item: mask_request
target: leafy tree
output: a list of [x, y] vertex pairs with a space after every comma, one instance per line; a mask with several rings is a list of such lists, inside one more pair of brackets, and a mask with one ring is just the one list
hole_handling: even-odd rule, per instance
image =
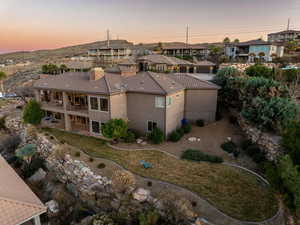
[[291, 157], [288, 155], [286, 155], [280, 160], [279, 165], [279, 170], [280, 176], [283, 182], [284, 187], [289, 191], [293, 198], [293, 204], [296, 210], [297, 214], [299, 214], [300, 212], [300, 175], [298, 170], [298, 166], [295, 166], [292, 161]]
[[289, 83], [296, 82], [294, 81], [299, 81], [300, 77], [299, 79], [300, 75], [300, 70], [298, 69], [286, 69], [288, 70], [283, 70], [283, 76], [285, 81]]
[[224, 44], [226, 44], [230, 43], [230, 41], [229, 37], [225, 37], [223, 41]]
[[217, 72], [217, 73], [214, 79], [214, 83], [215, 83], [223, 87], [226, 85], [226, 82], [228, 78], [237, 77], [241, 75], [241, 72], [235, 68], [233, 67], [225, 67], [221, 69]]
[[44, 74], [48, 74], [55, 75], [60, 74], [61, 70], [60, 69], [57, 65], [53, 64], [45, 64], [47, 65], [43, 65], [42, 68], [42, 73]]
[[290, 99], [286, 98], [277, 97], [273, 97], [268, 100], [264, 99], [260, 97], [257, 97], [253, 99], [252, 105], [246, 107], [241, 111], [242, 116], [255, 124], [261, 129], [266, 130], [280, 130], [288, 125], [289, 122], [295, 119], [297, 115], [299, 110], [297, 106]]
[[59, 68], [61, 74], [62, 73], [70, 71], [69, 70], [69, 69], [65, 64], [61, 64]]
[[127, 121], [126, 123], [123, 119], [112, 119], [102, 126], [102, 133], [105, 137], [114, 139], [118, 140], [121, 138], [126, 138], [128, 129]]
[[43, 119], [44, 113], [41, 108], [40, 104], [35, 100], [30, 100], [26, 105], [23, 112], [23, 119], [24, 123], [28, 123], [31, 124], [36, 125], [40, 124], [42, 117]]
[[253, 65], [247, 68], [245, 71], [248, 76], [252, 76], [261, 77], [271, 78], [273, 76], [273, 72], [272, 69], [260, 64], [257, 64]]
[[300, 121], [293, 121], [291, 122], [290, 122], [284, 131], [282, 137], [282, 146], [285, 148], [295, 164], [300, 165]]
[[239, 43], [241, 41], [239, 39], [235, 39], [234, 42], [235, 43]]
[[219, 63], [220, 59], [220, 58], [223, 54], [223, 48], [217, 45], [212, 45], [208, 46], [209, 51], [210, 53], [209, 52], [212, 61], [216, 62], [214, 63]]
[[3, 82], [7, 77], [6, 73], [5, 73], [1, 71], [0, 72], [0, 91], [3, 92], [4, 92]]

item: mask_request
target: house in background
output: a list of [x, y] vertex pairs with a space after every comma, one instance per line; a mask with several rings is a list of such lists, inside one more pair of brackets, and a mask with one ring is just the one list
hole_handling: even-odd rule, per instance
[[284, 31], [273, 33], [268, 34], [268, 41], [271, 42], [281, 42], [296, 41], [300, 41], [300, 31], [294, 30], [286, 30]]
[[166, 135], [181, 126], [182, 119], [186, 119], [192, 122], [198, 119], [202, 119], [208, 122], [213, 122], [215, 118], [217, 102], [217, 96], [219, 87], [209, 82], [201, 80], [187, 74], [166, 74], [149, 72], [117, 74], [115, 73], [106, 73], [100, 68], [95, 68], [89, 72], [67, 73], [38, 80], [34, 85], [36, 98], [41, 104], [47, 116], [43, 122], [44, 125], [58, 128], [87, 135], [97, 136], [101, 135], [101, 126], [111, 119], [116, 118], [121, 118], [128, 121], [129, 128], [137, 131], [142, 134], [153, 131], [154, 127], [160, 128]]
[[36, 195], [35, 195], [25, 183], [8, 164], [2, 156], [0, 155], [0, 214], [0, 225], [41, 225], [40, 219], [40, 215], [46, 212], [46, 208]]
[[152, 71], [159, 72], [180, 73], [212, 73], [215, 65], [214, 63], [207, 61], [200, 61], [192, 62], [175, 57], [171, 56], [160, 55], [156, 55], [152, 54], [154, 55], [149, 55], [140, 57], [136, 59], [136, 60], [138, 67], [138, 71]]
[[210, 51], [209, 52], [208, 46], [204, 45], [197, 45], [185, 44], [181, 43], [183, 44], [179, 44], [168, 46], [166, 46], [162, 48], [162, 54], [164, 55], [171, 56], [190, 57], [196, 57], [200, 59], [207, 59], [209, 55]]
[[262, 59], [267, 62], [271, 62], [273, 58], [278, 57], [282, 57], [284, 52], [284, 46], [275, 44], [258, 39], [259, 40], [253, 40], [245, 42], [227, 44], [225, 47], [225, 55], [229, 57], [230, 59], [235, 60], [241, 60], [245, 61], [252, 62], [256, 59]]

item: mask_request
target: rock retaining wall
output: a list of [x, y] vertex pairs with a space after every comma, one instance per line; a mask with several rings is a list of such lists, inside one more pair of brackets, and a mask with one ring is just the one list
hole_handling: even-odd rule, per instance
[[258, 144], [258, 145], [266, 154], [267, 159], [271, 161], [276, 161], [280, 155], [281, 156], [283, 153], [283, 149], [281, 146], [281, 136], [280, 136], [273, 134], [260, 131], [260, 130], [253, 126], [246, 120], [241, 116], [239, 114], [238, 118], [238, 122], [241, 128], [245, 133], [248, 139], [249, 139]]

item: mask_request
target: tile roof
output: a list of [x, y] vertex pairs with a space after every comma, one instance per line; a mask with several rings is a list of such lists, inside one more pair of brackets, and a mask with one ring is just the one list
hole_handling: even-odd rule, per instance
[[117, 64], [119, 65], [136, 65], [137, 64], [133, 58], [128, 58], [123, 60], [119, 63]]
[[197, 78], [190, 74], [174, 73], [176, 74], [167, 74], [168, 77], [172, 79], [176, 82], [181, 84], [186, 89], [212, 89], [210, 90], [220, 89], [220, 87], [208, 81], [207, 81]]
[[232, 45], [239, 46], [258, 45], [271, 45], [271, 43], [260, 39], [256, 39], [258, 40], [249, 40], [251, 41], [242, 42], [234, 44]]
[[69, 61], [64, 63], [68, 68], [73, 69], [89, 69], [93, 67], [93, 62], [88, 61], [76, 60], [71, 60], [73, 61]]
[[169, 74], [149, 72], [137, 73], [139, 74], [127, 77], [124, 77], [119, 74], [106, 73], [103, 77], [95, 81], [90, 81], [88, 72], [85, 73], [77, 72], [75, 73], [66, 73], [62, 75], [54, 76], [38, 80], [34, 85], [35, 88], [42, 89], [50, 89], [70, 91], [86, 93], [105, 94], [109, 95], [111, 94], [123, 92], [138, 92], [164, 95], [188, 88], [203, 89], [217, 89], [217, 86], [205, 81], [200, 80], [186, 74]]
[[4, 225], [14, 225], [22, 223], [33, 217], [41, 214], [45, 212], [46, 208], [36, 195], [35, 195], [25, 183], [8, 164], [0, 154], [0, 180], [6, 182], [0, 182], [0, 223]]
[[217, 65], [212, 62], [205, 60], [203, 61], [198, 61], [194, 63], [194, 65], [199, 66], [213, 66]]
[[159, 64], [176, 65], [192, 65], [192, 63], [188, 61], [176, 58], [177, 57], [169, 57], [164, 55], [160, 55], [152, 54], [153, 55], [149, 55], [143, 56], [137, 59], [139, 61], [146, 60], [144, 61], [149, 61], [155, 64]]
[[166, 50], [171, 49], [169, 50], [176, 49], [206, 49], [208, 48], [207, 45], [201, 45], [197, 44], [193, 45], [187, 45], [183, 43], [179, 44], [180, 43], [168, 46], [164, 46], [162, 49]]

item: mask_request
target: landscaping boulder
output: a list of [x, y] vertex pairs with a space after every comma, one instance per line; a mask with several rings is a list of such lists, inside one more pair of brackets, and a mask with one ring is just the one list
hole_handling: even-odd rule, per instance
[[150, 196], [150, 191], [142, 188], [138, 188], [133, 194], [133, 198], [138, 201], [141, 202], [145, 202]]
[[187, 139], [189, 140], [187, 141], [193, 142], [197, 141], [197, 138], [195, 137], [191, 137]]
[[45, 203], [45, 204], [47, 207], [49, 211], [49, 212], [54, 213], [54, 214], [59, 212], [59, 204], [54, 200], [52, 200]]
[[33, 174], [28, 180], [31, 182], [38, 182], [44, 179], [47, 173], [41, 168]]
[[144, 141], [142, 139], [138, 139], [136, 140], [137, 144], [140, 144]]

